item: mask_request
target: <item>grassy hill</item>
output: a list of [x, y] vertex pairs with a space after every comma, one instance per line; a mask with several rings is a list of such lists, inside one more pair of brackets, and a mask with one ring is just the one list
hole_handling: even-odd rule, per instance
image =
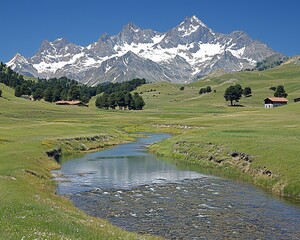
[[[178, 157], [178, 161], [211, 169], [222, 174], [233, 177], [243, 178], [262, 186], [279, 195], [300, 198], [300, 164], [297, 158], [300, 153], [297, 143], [299, 139], [299, 113], [300, 103], [294, 103], [292, 99], [300, 96], [300, 66], [294, 62], [269, 70], [258, 72], [243, 72], [228, 74], [217, 77], [208, 77], [185, 87], [184, 91], [180, 91], [178, 86], [163, 84], [155, 84], [151, 86], [142, 86], [148, 88], [143, 97], [147, 96], [151, 110], [154, 111], [154, 106], [161, 106], [155, 110], [161, 112], [168, 112], [168, 114], [163, 114], [159, 121], [164, 124], [174, 124], [195, 126], [192, 130], [157, 145], [155, 150], [172, 158]], [[244, 107], [229, 107], [223, 97], [226, 87], [239, 82], [243, 87], [250, 86], [254, 96], [240, 99], [240, 103]], [[267, 97], [272, 97], [274, 92], [268, 88], [279, 85], [284, 85], [290, 101], [288, 106], [271, 109], [264, 109], [263, 100]], [[249, 155], [254, 159], [250, 164], [231, 157], [231, 153], [236, 152]], [[208, 161], [215, 153], [206, 143], [223, 149], [217, 161]], [[216, 92], [200, 95], [196, 92], [202, 87], [206, 87], [209, 84]], [[154, 94], [146, 92], [149, 88], [156, 88], [160, 94]], [[173, 149], [181, 142], [189, 142], [180, 149]], [[196, 149], [187, 148], [187, 144], [191, 147], [194, 143]], [[180, 151], [186, 153], [180, 155]]]
[[[300, 129], [299, 116], [300, 103], [294, 103], [290, 100], [300, 96], [300, 67], [295, 60], [274, 69], [257, 72], [242, 72], [209, 77], [185, 86], [185, 90], [180, 90], [180, 85], [169, 83], [156, 83], [144, 85], [137, 89], [147, 103], [143, 111], [99, 110], [93, 106], [95, 98], [90, 101], [91, 108], [82, 108], [75, 106], [60, 106], [42, 101], [30, 101], [15, 97], [12, 89], [0, 84], [0, 88], [3, 92], [0, 102], [0, 229], [2, 239], [35, 239], [113, 239], [117, 238], [130, 239], [153, 238], [126, 232], [112, 226], [108, 222], [90, 217], [74, 207], [68, 200], [55, 194], [55, 183], [51, 179], [50, 170], [60, 167], [55, 161], [47, 157], [45, 152], [55, 148], [62, 148], [65, 155], [80, 152], [82, 144], [90, 148], [100, 148], [132, 140], [128, 133], [138, 131], [171, 132], [177, 135], [153, 146], [150, 149], [181, 165], [187, 165], [205, 172], [241, 179], [254, 183], [278, 195], [300, 199], [300, 168], [299, 155]], [[225, 89], [233, 83], [239, 83], [244, 87], [251, 86], [253, 97], [241, 99], [240, 103], [244, 107], [229, 107], [223, 96]], [[287, 106], [270, 109], [263, 109], [263, 99], [274, 94], [269, 88], [278, 85], [284, 85], [290, 101]], [[199, 88], [209, 85], [217, 92], [199, 95]]]

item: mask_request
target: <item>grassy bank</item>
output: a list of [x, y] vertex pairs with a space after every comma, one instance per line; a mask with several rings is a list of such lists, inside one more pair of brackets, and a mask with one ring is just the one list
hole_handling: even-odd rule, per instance
[[[1, 85], [3, 96], [0, 100], [1, 113], [0, 118], [1, 126], [0, 151], [0, 225], [1, 239], [155, 239], [151, 237], [145, 237], [126, 232], [113, 226], [106, 221], [88, 216], [74, 207], [68, 200], [55, 194], [56, 185], [51, 178], [50, 170], [60, 167], [57, 163], [46, 155], [46, 151], [56, 148], [61, 148], [63, 153], [68, 154], [90, 149], [101, 148], [133, 139], [118, 129], [118, 118], [116, 118], [116, 125], [111, 124], [112, 117], [105, 117], [100, 113], [84, 108], [80, 109], [72, 107], [67, 109], [43, 102], [31, 102], [21, 99], [15, 98], [11, 89]], [[84, 143], [85, 149], [81, 149]]]
[[[288, 106], [272, 109], [263, 109], [263, 99], [272, 95], [271, 86], [283, 84], [289, 94], [289, 99], [300, 96], [300, 71], [299, 66], [292, 64], [262, 72], [244, 72], [209, 78], [185, 86], [185, 90], [180, 90], [180, 85], [168, 83], [157, 83], [141, 86], [137, 91], [142, 94], [146, 104], [144, 111], [99, 110], [94, 107], [82, 108], [75, 106], [59, 106], [41, 101], [33, 102], [14, 97], [12, 89], [0, 84], [0, 88], [3, 92], [0, 102], [0, 229], [2, 239], [79, 239], [135, 239], [152, 238], [125, 232], [104, 221], [90, 217], [77, 209], [66, 199], [55, 194], [55, 183], [51, 178], [50, 170], [60, 167], [57, 163], [46, 155], [46, 151], [60, 148], [66, 154], [98, 149], [133, 139], [126, 132], [148, 131], [155, 132], [165, 131], [177, 134], [171, 138], [153, 146], [153, 150], [175, 161], [198, 166], [211, 173], [240, 178], [255, 183], [279, 195], [292, 197], [299, 200], [300, 196], [300, 163], [298, 159], [300, 155], [298, 144], [300, 140], [299, 103], [290, 102]], [[240, 100], [243, 107], [229, 107], [223, 97], [225, 89], [233, 83], [240, 83], [243, 87], [250, 86], [254, 96]], [[199, 89], [209, 85], [216, 91], [209, 94], [199, 95]]]

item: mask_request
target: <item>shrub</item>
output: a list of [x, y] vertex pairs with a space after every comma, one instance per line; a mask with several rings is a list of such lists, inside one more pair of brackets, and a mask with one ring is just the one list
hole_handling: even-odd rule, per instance
[[207, 90], [206, 88], [202, 88], [199, 90], [199, 94], [204, 94], [208, 91]]
[[212, 91], [211, 86], [207, 86], [206, 88], [206, 92], [208, 92], [208, 93]]
[[276, 91], [274, 93], [274, 97], [284, 97], [284, 98], [288, 96], [288, 95], [285, 91], [284, 86], [280, 85], [278, 87], [277, 85]]
[[250, 87], [245, 87], [245, 89], [243, 91], [243, 95], [247, 97], [251, 96], [252, 92], [252, 91]]

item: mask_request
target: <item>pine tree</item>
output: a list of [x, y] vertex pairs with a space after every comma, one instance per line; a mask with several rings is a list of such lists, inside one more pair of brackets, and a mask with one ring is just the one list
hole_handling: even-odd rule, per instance
[[48, 89], [45, 89], [44, 94], [44, 100], [48, 102], [52, 102], [53, 98], [53, 94], [51, 89], [50, 88], [46, 88]]
[[130, 92], [128, 92], [127, 94], [126, 92], [125, 99], [125, 105], [130, 111], [133, 107], [133, 100], [132, 96]]
[[118, 105], [121, 110], [124, 106], [125, 108], [125, 96], [123, 92], [117, 92], [115, 95], [115, 96], [117, 107]]
[[43, 97], [43, 93], [44, 93], [42, 89], [41, 88], [37, 88], [33, 93], [33, 99], [36, 100], [41, 100]]
[[59, 101], [63, 98], [61, 98], [61, 93], [60, 89], [56, 88], [53, 92], [52, 99], [53, 102]]
[[109, 108], [108, 97], [109, 97], [108, 94], [104, 93], [102, 95], [97, 97], [96, 100], [95, 105], [99, 108], [107, 109]]
[[19, 84], [15, 89], [15, 96], [17, 97], [21, 97], [22, 95], [21, 88]]
[[80, 98], [80, 90], [78, 85], [72, 85], [68, 92], [68, 99], [71, 100], [79, 100]]
[[134, 109], [137, 110], [142, 110], [145, 104], [144, 100], [143, 99], [138, 93], [134, 93], [133, 100], [134, 104], [132, 105], [134, 105]]
[[108, 107], [112, 109], [115, 109], [117, 105], [116, 99], [116, 95], [114, 92], [109, 95], [105, 94], [107, 93], [102, 94], [104, 95], [104, 94], [108, 96], [107, 98]]

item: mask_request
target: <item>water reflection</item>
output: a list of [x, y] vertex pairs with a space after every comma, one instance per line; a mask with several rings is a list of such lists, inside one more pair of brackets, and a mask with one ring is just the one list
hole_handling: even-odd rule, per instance
[[160, 160], [155, 156], [147, 152], [145, 145], [150, 144], [170, 136], [166, 134], [151, 134], [151, 136], [147, 138], [139, 138], [137, 142], [128, 144], [120, 145], [103, 151], [85, 155], [84, 157], [72, 160], [65, 163], [60, 170], [55, 172], [63, 175], [64, 176], [57, 180], [62, 180], [58, 187], [58, 194], [72, 194], [72, 193], [88, 191], [94, 188], [109, 188], [128, 189], [147, 184], [166, 182], [174, 182], [186, 179], [194, 179], [203, 177], [205, 175], [191, 171], [178, 170], [176, 166], [165, 161]]

